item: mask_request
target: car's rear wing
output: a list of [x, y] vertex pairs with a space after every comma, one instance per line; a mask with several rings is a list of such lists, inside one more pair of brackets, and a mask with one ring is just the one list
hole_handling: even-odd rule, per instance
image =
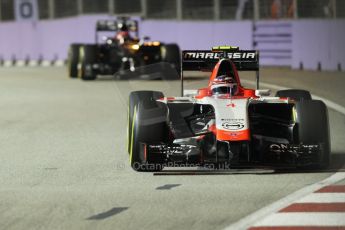
[[258, 51], [254, 50], [239, 50], [219, 51], [197, 50], [183, 50], [182, 53], [182, 71], [212, 71], [216, 63], [222, 58], [227, 58], [231, 60], [235, 65], [238, 71], [255, 71], [259, 70], [259, 55]]
[[97, 21], [96, 26], [96, 32], [95, 36], [96, 44], [98, 41], [98, 32], [114, 32], [118, 31], [123, 24], [125, 24], [129, 32], [134, 32], [136, 37], [138, 37], [138, 32], [139, 34], [138, 27], [138, 21], [129, 19], [126, 17], [120, 17], [122, 18], [118, 18], [118, 20], [101, 20]]
[[212, 71], [217, 62], [222, 58], [227, 58], [231, 60], [234, 64], [238, 71], [256, 71], [256, 79], [257, 89], [259, 89], [259, 52], [256, 50], [241, 50], [237, 47], [227, 46], [219, 46], [211, 48], [213, 50], [186, 50], [182, 51], [181, 75], [182, 85], [182, 96], [183, 94], [183, 71]]
[[119, 25], [121, 24], [125, 24], [130, 32], [137, 32], [138, 30], [138, 23], [136, 20], [120, 19], [118, 20], [101, 20], [97, 21], [96, 26], [96, 31], [106, 31], [110, 32], [114, 31], [114, 32], [119, 30]]

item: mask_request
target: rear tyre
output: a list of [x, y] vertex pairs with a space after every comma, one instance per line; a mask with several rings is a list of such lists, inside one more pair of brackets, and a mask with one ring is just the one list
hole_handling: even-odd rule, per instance
[[151, 154], [147, 151], [147, 144], [161, 144], [167, 142], [168, 137], [167, 116], [167, 109], [166, 104], [146, 99], [147, 100], [141, 100], [134, 108], [132, 127], [131, 143], [130, 152], [130, 163], [132, 168], [136, 171], [161, 171], [163, 168], [164, 159], [164, 155], [159, 153]]
[[70, 78], [77, 78], [78, 76], [78, 67], [79, 55], [79, 51], [81, 44], [71, 44], [68, 51], [68, 57], [67, 61], [68, 75]]
[[78, 74], [81, 79], [84, 80], [95, 80], [97, 76], [94, 70], [93, 69], [93, 64], [96, 63], [98, 51], [98, 49], [97, 45], [84, 45], [80, 47], [79, 52], [79, 64], [78, 68], [79, 72]]
[[158, 99], [164, 97], [164, 93], [157, 91], [133, 91], [135, 92], [131, 92], [129, 96], [128, 115], [127, 137], [127, 150], [130, 155], [131, 138], [132, 134], [133, 115], [134, 113], [134, 107], [138, 105], [140, 101], [145, 100], [149, 100], [153, 101]]
[[300, 143], [313, 145], [314, 144], [321, 144], [321, 153], [318, 160], [316, 164], [310, 166], [315, 166], [319, 169], [324, 169], [329, 167], [330, 161], [330, 151], [331, 153], [330, 144], [330, 135], [329, 128], [328, 113], [326, 105], [322, 101], [316, 100], [305, 100], [305, 101], [296, 102], [297, 122], [296, 120], [297, 125], [298, 141]]
[[[162, 47], [161, 57], [162, 55], [162, 60], [163, 62], [167, 62], [173, 65], [177, 72], [178, 73], [179, 73], [181, 61], [180, 50], [179, 46], [176, 44], [167, 44]], [[166, 76], [164, 80], [179, 80], [179, 75], [177, 74], [170, 74]]]
[[277, 91], [276, 96], [279, 97], [288, 97], [294, 99], [296, 101], [312, 100], [312, 98], [310, 92], [305, 90], [293, 89], [286, 89], [288, 90], [283, 90]]

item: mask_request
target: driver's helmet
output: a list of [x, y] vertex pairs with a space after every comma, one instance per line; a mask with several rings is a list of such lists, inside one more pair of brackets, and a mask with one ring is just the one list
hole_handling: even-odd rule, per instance
[[238, 87], [236, 82], [233, 78], [226, 75], [221, 75], [217, 77], [212, 81], [211, 90], [213, 95], [229, 95], [233, 96], [237, 94]]
[[131, 39], [130, 35], [128, 31], [121, 31], [117, 33], [115, 37], [116, 40], [121, 44], [123, 44], [131, 40]]
[[120, 21], [117, 25], [118, 29], [119, 32], [116, 34], [115, 38], [120, 44], [124, 44], [126, 42], [131, 40], [130, 33], [129, 34], [129, 29], [125, 21], [121, 22]]
[[127, 21], [123, 21], [119, 22], [117, 26], [119, 31], [129, 31], [129, 28], [126, 22]]

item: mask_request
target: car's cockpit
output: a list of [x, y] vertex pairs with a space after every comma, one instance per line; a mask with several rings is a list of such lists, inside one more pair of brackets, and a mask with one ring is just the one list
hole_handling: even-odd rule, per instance
[[211, 89], [212, 95], [217, 96], [224, 96], [228, 95], [229, 96], [233, 96], [237, 95], [238, 91], [238, 84], [234, 74], [234, 71], [232, 65], [228, 60], [225, 59], [221, 61], [218, 71], [217, 75], [213, 80], [211, 85]]

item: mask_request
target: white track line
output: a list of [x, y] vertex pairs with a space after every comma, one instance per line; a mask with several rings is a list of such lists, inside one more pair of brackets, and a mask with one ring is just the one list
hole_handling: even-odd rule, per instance
[[253, 227], [264, 226], [270, 226], [274, 227], [281, 226], [310, 226], [344, 226], [345, 222], [344, 213], [277, 213], [267, 217], [253, 225]]
[[[295, 203], [345, 203], [345, 193], [312, 193], [296, 201]], [[345, 218], [345, 213], [344, 215], [344, 220]]]
[[[230, 230], [247, 229], [252, 226], [259, 221], [271, 214], [271, 217], [278, 215], [274, 213], [294, 202], [311, 193], [326, 186], [331, 185], [345, 179], [345, 172], [337, 172], [324, 180], [311, 185], [305, 187], [277, 201], [267, 206], [262, 208], [255, 212], [245, 217], [225, 228], [225, 230]], [[345, 115], [345, 107], [321, 97], [314, 95], [311, 96], [315, 99], [322, 100], [328, 107], [344, 115]], [[277, 90], [283, 90], [288, 88], [266, 83], [260, 83], [261, 86]], [[255, 85], [254, 81], [245, 80], [241, 80], [242, 82]], [[343, 213], [341, 219], [345, 219]]]
[[308, 186], [301, 189], [263, 208], [255, 212], [227, 227], [226, 230], [230, 230], [247, 229], [252, 226], [256, 223], [269, 215], [277, 212], [281, 209], [309, 194], [321, 188], [335, 183], [344, 179], [345, 179], [345, 172], [338, 172], [329, 177], [324, 180]]

